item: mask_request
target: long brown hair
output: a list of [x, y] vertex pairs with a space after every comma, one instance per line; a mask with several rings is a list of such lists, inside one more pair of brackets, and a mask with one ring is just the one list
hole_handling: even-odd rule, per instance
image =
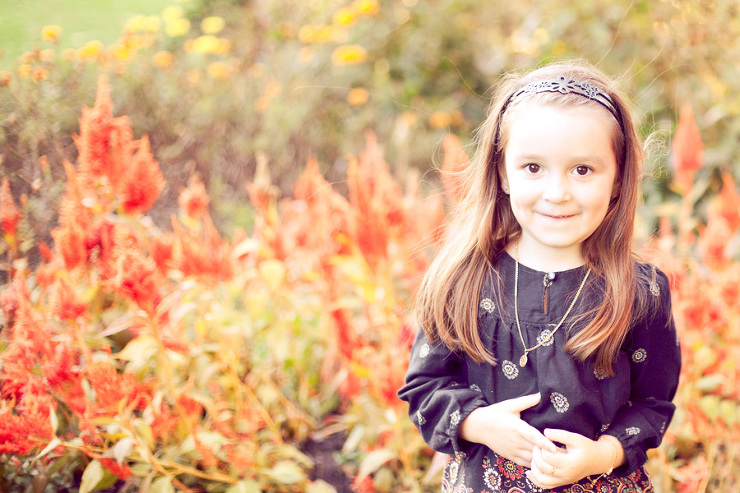
[[[465, 172], [463, 183], [465, 194], [453, 213], [444, 242], [424, 278], [417, 299], [417, 315], [421, 326], [431, 340], [439, 339], [452, 350], [465, 352], [475, 361], [496, 364], [495, 357], [482, 342], [478, 326], [478, 303], [485, 276], [492, 271], [494, 262], [507, 246], [521, 235], [521, 228], [513, 214], [508, 197], [502, 189], [499, 171], [504, 164], [504, 150], [508, 139], [507, 112], [517, 102], [508, 100], [516, 91], [533, 82], [564, 76], [594, 85], [610, 95], [621, 121], [614, 120], [613, 149], [618, 165], [614, 196], [603, 221], [596, 230], [582, 245], [582, 254], [587, 265], [603, 280], [604, 290], [602, 303], [585, 314], [591, 319], [584, 328], [568, 339], [565, 349], [581, 362], [594, 355], [596, 367], [607, 375], [613, 375], [612, 364], [629, 330], [632, 318], [644, 310], [645, 295], [639, 292], [632, 244], [634, 219], [638, 201], [643, 152], [626, 100], [613, 81], [596, 68], [582, 62], [552, 64], [523, 75], [509, 74], [499, 86], [487, 118], [476, 134], [477, 150]], [[577, 94], [543, 92], [526, 96], [528, 101], [557, 106], [592, 105], [603, 108], [599, 103]]]

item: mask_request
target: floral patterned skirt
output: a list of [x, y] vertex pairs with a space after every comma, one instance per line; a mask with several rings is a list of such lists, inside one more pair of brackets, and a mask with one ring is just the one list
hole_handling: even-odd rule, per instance
[[621, 477], [612, 475], [602, 477], [593, 483], [587, 477], [576, 483], [549, 489], [543, 489], [533, 484], [526, 476], [527, 469], [489, 450], [478, 467], [474, 467], [475, 459], [463, 453], [449, 459], [444, 471], [442, 485], [442, 493], [600, 493], [654, 493], [654, 488], [650, 478], [644, 468], [639, 468], [628, 476]]

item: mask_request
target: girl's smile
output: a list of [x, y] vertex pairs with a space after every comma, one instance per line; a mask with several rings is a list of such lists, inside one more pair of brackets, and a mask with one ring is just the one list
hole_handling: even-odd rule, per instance
[[617, 166], [612, 146], [616, 120], [605, 110], [591, 106], [549, 106], [529, 101], [510, 110], [506, 147], [504, 151], [505, 167], [502, 177], [503, 189], [508, 192], [513, 213], [523, 230], [520, 245], [523, 262], [531, 267], [549, 271], [568, 269], [582, 264], [581, 245], [598, 227], [604, 219], [613, 195]]

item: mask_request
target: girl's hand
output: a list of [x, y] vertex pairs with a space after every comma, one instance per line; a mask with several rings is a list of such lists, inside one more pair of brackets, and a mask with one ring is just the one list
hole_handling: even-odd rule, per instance
[[555, 445], [536, 429], [520, 419], [520, 412], [536, 405], [540, 400], [540, 394], [537, 393], [503, 401], [489, 406], [479, 408], [470, 413], [460, 426], [459, 433], [460, 437], [468, 441], [485, 445], [498, 454], [524, 467], [531, 467], [534, 449], [547, 450], [554, 454], [558, 451]]
[[540, 447], [534, 448], [531, 470], [526, 473], [531, 482], [543, 488], [552, 488], [563, 485], [574, 483], [587, 476], [594, 475], [599, 475], [605, 472], [611, 467], [615, 468], [622, 464], [625, 459], [623, 449], [617, 439], [603, 439], [595, 441], [581, 435], [563, 430], [546, 429], [544, 433], [546, 437], [555, 442], [559, 442], [565, 445], [566, 449], [559, 449], [554, 453]]

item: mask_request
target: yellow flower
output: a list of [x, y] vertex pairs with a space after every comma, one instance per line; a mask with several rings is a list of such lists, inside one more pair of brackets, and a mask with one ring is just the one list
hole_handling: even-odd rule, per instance
[[158, 51], [153, 57], [153, 62], [156, 67], [164, 69], [168, 69], [172, 66], [174, 59], [173, 55], [167, 51]]
[[353, 4], [354, 10], [360, 15], [369, 16], [373, 16], [378, 13], [380, 8], [378, 0], [356, 0]]
[[367, 57], [367, 52], [362, 46], [356, 45], [344, 45], [336, 48], [332, 54], [332, 62], [336, 65], [340, 66], [345, 65], [359, 64], [364, 62]]
[[216, 16], [205, 17], [201, 22], [201, 31], [205, 34], [216, 34], [223, 30], [225, 23], [224, 19], [220, 17]]
[[446, 112], [438, 110], [432, 113], [429, 118], [429, 123], [432, 128], [442, 128], [450, 126], [452, 120], [450, 114]]
[[144, 17], [142, 25], [143, 25], [144, 31], [154, 33], [158, 32], [161, 26], [161, 21], [159, 17], [153, 15]]
[[30, 64], [21, 64], [18, 68], [18, 73], [19, 77], [23, 78], [27, 78], [30, 76], [32, 68]]
[[137, 15], [128, 19], [123, 29], [127, 32], [139, 32], [145, 30], [145, 16], [141, 15]]
[[56, 25], [47, 25], [42, 28], [41, 34], [44, 41], [51, 43], [57, 43], [61, 36], [62, 30], [60, 26]]
[[162, 13], [162, 17], [167, 21], [179, 19], [184, 16], [184, 11], [182, 7], [172, 5], [174, 6], [169, 6], [163, 9]]
[[218, 43], [216, 47], [216, 53], [223, 54], [229, 53], [231, 50], [231, 44], [229, 40], [225, 38], [218, 38], [217, 41]]
[[187, 73], [186, 77], [187, 77], [188, 82], [192, 85], [198, 85], [200, 82], [202, 78], [202, 74], [199, 70], [195, 69], [190, 69]]
[[207, 73], [209, 77], [219, 79], [226, 79], [230, 74], [229, 64], [221, 61], [217, 61], [209, 64], [207, 68]]
[[46, 50], [41, 50], [39, 54], [39, 59], [43, 62], [50, 62], [54, 60], [55, 56], [55, 51], [52, 49], [44, 49]]
[[192, 52], [195, 53], [205, 54], [212, 53], [217, 53], [219, 48], [220, 44], [217, 38], [211, 35], [205, 35], [197, 37], [193, 40], [192, 47]]
[[335, 33], [331, 26], [327, 26], [305, 25], [300, 28], [298, 34], [299, 40], [304, 43], [327, 43], [333, 41], [335, 38]]
[[333, 17], [333, 23], [338, 26], [347, 27], [345, 26], [350, 26], [355, 23], [356, 19], [355, 13], [353, 9], [347, 7], [343, 7], [336, 11]]
[[179, 37], [185, 35], [190, 29], [190, 20], [183, 18], [177, 18], [175, 19], [169, 19], [166, 21], [165, 30], [166, 34], [171, 37]]
[[99, 57], [103, 51], [103, 44], [99, 41], [95, 40], [87, 43], [83, 46], [77, 50], [77, 58], [83, 61], [88, 60]]
[[32, 79], [34, 82], [38, 82], [39, 80], [46, 79], [48, 78], [49, 72], [46, 68], [40, 67], [35, 67], [32, 73]]
[[129, 58], [131, 54], [131, 51], [127, 45], [123, 43], [117, 43], [110, 47], [110, 52], [113, 57], [118, 60], [125, 60]]
[[369, 97], [369, 94], [367, 90], [363, 88], [355, 88], [350, 90], [346, 98], [348, 103], [353, 106], [360, 106], [366, 103]]

